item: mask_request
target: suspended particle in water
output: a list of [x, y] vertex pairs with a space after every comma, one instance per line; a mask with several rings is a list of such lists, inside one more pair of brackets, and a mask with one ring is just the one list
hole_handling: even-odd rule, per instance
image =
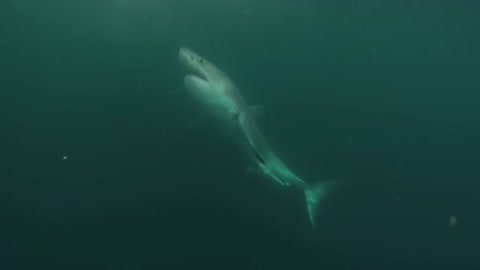
[[458, 225], [458, 221], [456, 216], [450, 216], [449, 220], [449, 224], [450, 228], [453, 228]]
[[64, 156], [63, 155], [62, 160], [67, 160], [68, 158], [68, 156]]

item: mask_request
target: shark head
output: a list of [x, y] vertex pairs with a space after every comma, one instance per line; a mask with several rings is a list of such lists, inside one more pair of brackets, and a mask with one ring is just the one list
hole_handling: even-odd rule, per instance
[[222, 117], [227, 117], [238, 113], [239, 103], [243, 101], [234, 85], [224, 73], [214, 65], [207, 60], [188, 48], [182, 47], [179, 50], [179, 61], [186, 71], [184, 81], [186, 88], [195, 99], [208, 110]]
[[184, 47], [181, 47], [179, 51], [179, 60], [181, 64], [185, 69], [187, 73], [184, 80], [187, 87], [189, 91], [205, 92], [204, 95], [211, 95], [212, 89], [219, 76], [219, 70], [215, 66], [199, 55], [191, 50]]

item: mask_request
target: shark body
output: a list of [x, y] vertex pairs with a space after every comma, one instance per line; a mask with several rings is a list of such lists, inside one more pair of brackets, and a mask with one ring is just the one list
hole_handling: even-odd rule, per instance
[[309, 219], [312, 225], [315, 226], [315, 215], [319, 203], [329, 188], [328, 182], [321, 182], [315, 185], [311, 185], [304, 181], [289, 169], [281, 159], [276, 154], [266, 139], [257, 123], [254, 111], [247, 103], [245, 99], [235, 85], [224, 72], [208, 61], [193, 51], [182, 46], [179, 50], [179, 62], [183, 65], [186, 70], [184, 81], [186, 89], [200, 105], [205, 110], [224, 126], [232, 130], [241, 140], [243, 145], [255, 167], [262, 173], [271, 179], [284, 186], [298, 186], [304, 190]]

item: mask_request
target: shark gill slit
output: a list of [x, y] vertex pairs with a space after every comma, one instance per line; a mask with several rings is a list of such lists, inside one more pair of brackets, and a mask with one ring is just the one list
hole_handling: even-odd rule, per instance
[[265, 161], [256, 150], [252, 150], [253, 154], [258, 161], [262, 164], [265, 164]]

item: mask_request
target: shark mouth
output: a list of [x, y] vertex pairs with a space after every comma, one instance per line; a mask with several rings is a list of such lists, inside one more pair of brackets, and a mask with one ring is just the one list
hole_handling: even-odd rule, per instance
[[185, 72], [186, 72], [185, 76], [188, 77], [208, 82], [208, 80], [207, 76], [201, 67], [197, 66], [196, 67], [197, 63], [191, 63], [197, 60], [192, 57], [194, 56], [188, 56], [192, 62], [186, 62], [185, 68]]
[[200, 79], [204, 81], [208, 81], [208, 80], [205, 75], [201, 72], [193, 68], [190, 68], [187, 72], [186, 76], [196, 77], [194, 78], [199, 79]]

